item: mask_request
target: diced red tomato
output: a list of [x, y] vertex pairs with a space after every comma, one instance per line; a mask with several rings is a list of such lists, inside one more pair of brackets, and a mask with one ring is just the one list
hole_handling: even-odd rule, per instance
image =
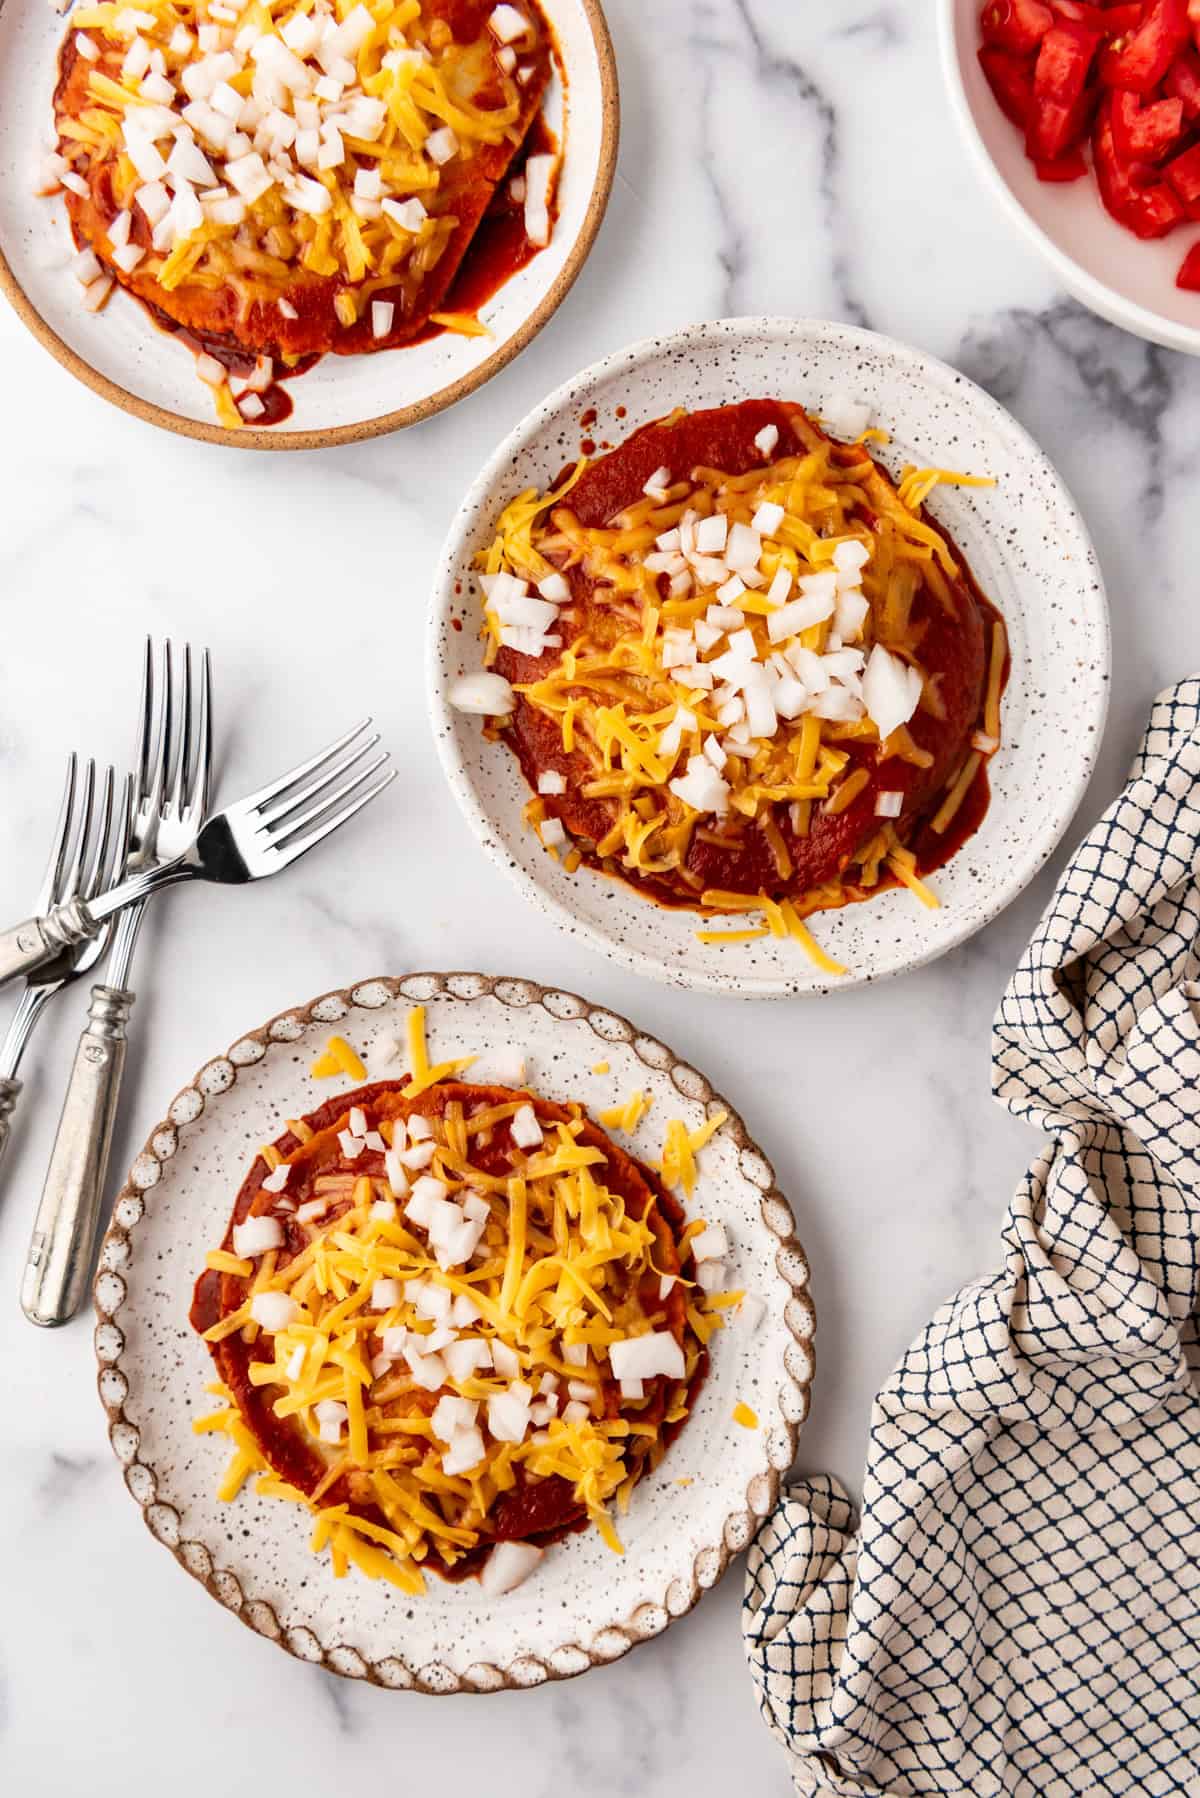
[[[1040, 181], [1066, 183], [1086, 177], [1089, 164], [1084, 152], [1090, 134], [1093, 169], [1104, 206], [1121, 225], [1143, 240], [1162, 237], [1190, 219], [1200, 222], [1200, 0], [982, 0], [980, 64], [1001, 110], [1025, 132], [1025, 148]], [[1200, 293], [1200, 240], [1189, 251], [1176, 275], [1179, 288]]]
[[1093, 154], [1098, 184], [1104, 205], [1113, 216], [1140, 238], [1148, 239], [1164, 236], [1187, 218], [1186, 210], [1172, 188], [1144, 166], [1125, 162], [1116, 153], [1113, 132], [1111, 100], [1101, 106], [1093, 134]]
[[1113, 5], [1096, 4], [1089, 0], [1051, 0], [1053, 11], [1060, 18], [1081, 24], [1101, 37], [1110, 38], [1121, 36], [1136, 29], [1141, 23], [1144, 10], [1142, 0]]
[[1021, 55], [1034, 53], [1045, 35], [1055, 22], [1051, 8], [1041, 0], [987, 0], [980, 18], [981, 30], [985, 43]]
[[1033, 105], [1027, 129], [1026, 146], [1032, 161], [1054, 162], [1085, 135], [1091, 108], [1086, 82], [1099, 40], [1081, 26], [1065, 21], [1054, 26], [1042, 40], [1034, 70]]
[[1120, 89], [1112, 96], [1112, 117], [1115, 152], [1123, 162], [1158, 162], [1177, 145], [1183, 129], [1184, 109], [1182, 100], [1177, 98], [1162, 99], [1144, 105], [1139, 95]]
[[1032, 108], [1033, 94], [1033, 70], [1030, 62], [993, 47], [983, 46], [978, 53], [979, 60], [996, 100], [1007, 117], [1023, 129], [1027, 125]]
[[1200, 114], [1200, 57], [1195, 48], [1189, 45], [1179, 52], [1167, 73], [1163, 84], [1168, 95], [1180, 98], [1183, 102], [1186, 116], [1190, 121]]
[[1189, 35], [1188, 0], [1151, 0], [1142, 23], [1126, 38], [1107, 45], [1102, 53], [1099, 66], [1100, 79], [1109, 87], [1127, 89], [1143, 95], [1151, 93], [1166, 74], [1175, 55], [1186, 42]]
[[1087, 175], [1088, 165], [1080, 147], [1076, 146], [1069, 150], [1060, 158], [1053, 162], [1037, 161], [1034, 165], [1039, 180], [1049, 183], [1068, 183]]
[[1200, 218], [1200, 145], [1195, 145], [1165, 165], [1163, 173], [1192, 218]]

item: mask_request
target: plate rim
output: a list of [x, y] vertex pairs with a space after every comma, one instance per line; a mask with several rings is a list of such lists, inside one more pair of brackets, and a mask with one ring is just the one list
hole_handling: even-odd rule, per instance
[[[819, 997], [906, 976], [959, 948], [999, 916], [1026, 889], [1060, 843], [1087, 791], [1103, 740], [1111, 696], [1112, 642], [1106, 583], [1096, 548], [1079, 504], [1049, 455], [1011, 412], [967, 374], [917, 346], [849, 322], [815, 316], [741, 315], [691, 323], [669, 333], [638, 339], [584, 367], [553, 390], [497, 446], [464, 495], [444, 539], [433, 582], [426, 643], [426, 689], [430, 720], [442, 772], [459, 808], [490, 860], [504, 871], [526, 899], [544, 911], [557, 926], [620, 965], [676, 989], [750, 1000]], [[680, 971], [674, 964], [609, 933], [542, 886], [505, 848], [455, 747], [453, 719], [439, 657], [439, 641], [454, 602], [461, 544], [496, 478], [523, 456], [530, 440], [581, 393], [621, 368], [629, 377], [648, 362], [677, 360], [681, 349], [707, 344], [722, 346], [777, 335], [811, 347], [815, 333], [834, 331], [864, 353], [898, 360], [970, 395], [975, 406], [1019, 439], [1035, 465], [1048, 472], [1074, 522], [1085, 557], [1080, 589], [1092, 603], [1099, 701], [1094, 730], [1083, 733], [1083, 751], [1073, 780], [1063, 790], [1065, 807], [1053, 835], [1037, 844], [1022, 866], [1019, 880], [1001, 903], [987, 906], [961, 933], [927, 947], [898, 964], [828, 976], [806, 969], [803, 982], [723, 968]]]
[[[388, 1689], [438, 1694], [522, 1689], [572, 1677], [620, 1658], [636, 1645], [659, 1635], [715, 1585], [776, 1502], [811, 1404], [816, 1322], [808, 1259], [798, 1239], [792, 1207], [777, 1186], [774, 1167], [735, 1109], [701, 1072], [618, 1012], [575, 993], [520, 976], [429, 970], [371, 977], [288, 1008], [236, 1038], [224, 1054], [210, 1058], [170, 1102], [165, 1117], [154, 1125], [115, 1198], [93, 1282], [98, 1397], [107, 1415], [109, 1442], [148, 1530], [207, 1592], [248, 1627], [302, 1661]], [[522, 1011], [539, 1004], [556, 1023], [586, 1023], [602, 1045], [628, 1047], [647, 1067], [668, 1075], [682, 1097], [729, 1113], [720, 1134], [732, 1136], [742, 1177], [758, 1190], [760, 1227], [774, 1240], [773, 1257], [781, 1291], [789, 1289], [780, 1311], [789, 1338], [775, 1373], [771, 1415], [764, 1419], [762, 1464], [747, 1481], [744, 1506], [725, 1515], [718, 1538], [695, 1549], [686, 1590], [676, 1594], [677, 1575], [660, 1601], [641, 1603], [630, 1616], [596, 1628], [587, 1644], [569, 1642], [541, 1657], [520, 1655], [502, 1668], [480, 1658], [460, 1674], [441, 1662], [413, 1669], [396, 1653], [376, 1662], [342, 1637], [322, 1644], [308, 1620], [281, 1620], [270, 1602], [245, 1591], [236, 1572], [219, 1564], [225, 1549], [182, 1537], [180, 1511], [167, 1499], [159, 1499], [156, 1469], [138, 1458], [141, 1432], [125, 1406], [138, 1407], [137, 1381], [121, 1363], [127, 1341], [118, 1317], [129, 1295], [124, 1273], [135, 1256], [134, 1237], [146, 1213], [145, 1197], [208, 1107], [236, 1088], [239, 1068], [257, 1066], [272, 1049], [292, 1053], [314, 1026], [329, 1030], [356, 1008], [373, 1012], [393, 1003], [469, 1002], [489, 998]]]
[[563, 266], [546, 294], [513, 334], [473, 369], [421, 399], [373, 418], [346, 425], [278, 432], [262, 428], [233, 429], [219, 424], [190, 419], [143, 398], [97, 370], [53, 329], [21, 287], [0, 240], [0, 289], [24, 325], [58, 363], [93, 392], [140, 421], [198, 441], [246, 450], [288, 452], [334, 447], [369, 440], [421, 422], [454, 405], [498, 374], [540, 333], [565, 300], [592, 249], [607, 209], [616, 172], [621, 120], [619, 82], [614, 45], [601, 0], [579, 0], [596, 53], [600, 95], [600, 146], [596, 173], [580, 229]]

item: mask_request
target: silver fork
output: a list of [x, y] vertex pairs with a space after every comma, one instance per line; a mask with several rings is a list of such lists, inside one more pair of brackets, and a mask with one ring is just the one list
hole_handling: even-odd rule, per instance
[[[146, 898], [120, 911], [113, 930], [110, 983], [93, 986], [87, 1023], [79, 1041], [32, 1234], [21, 1289], [21, 1306], [32, 1323], [49, 1327], [68, 1322], [83, 1301], [97, 1233], [126, 1056], [126, 1026], [136, 996], [127, 985]], [[191, 648], [185, 644], [178, 722], [175, 701], [176, 684], [171, 643], [164, 642], [156, 721], [152, 644], [148, 638], [144, 649], [138, 735], [133, 766], [136, 788], [127, 871], [146, 868], [187, 851], [207, 810], [211, 776], [211, 673], [207, 650], [202, 654], [198, 701], [194, 698]]]
[[57, 946], [91, 936], [115, 913], [173, 883], [195, 879], [222, 884], [241, 884], [279, 872], [331, 834], [387, 788], [397, 775], [393, 768], [375, 779], [389, 759], [386, 751], [362, 765], [379, 740], [378, 734], [361, 741], [372, 720], [368, 718], [309, 760], [209, 819], [184, 854], [135, 873], [93, 899], [74, 898], [0, 935], [0, 984], [37, 966], [54, 954]]
[[[129, 827], [130, 793], [127, 781], [119, 814], [114, 818], [114, 772], [110, 766], [103, 777], [99, 809], [96, 805], [96, 770], [93, 761], [86, 762], [81, 784], [76, 755], [70, 755], [53, 846], [38, 902], [39, 910], [96, 896], [121, 871]], [[5, 1151], [11, 1132], [13, 1111], [23, 1086], [18, 1075], [23, 1056], [37, 1023], [50, 1000], [67, 984], [93, 968], [105, 954], [112, 926], [79, 944], [66, 947], [30, 974], [0, 1049], [0, 1156]]]

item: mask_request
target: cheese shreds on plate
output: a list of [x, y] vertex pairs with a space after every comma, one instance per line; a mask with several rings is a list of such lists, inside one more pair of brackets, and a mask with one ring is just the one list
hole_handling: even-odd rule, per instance
[[950, 538], [924, 512], [935, 488], [989, 486], [988, 476], [909, 467], [894, 481], [863, 441], [838, 443], [793, 402], [755, 399], [653, 422], [595, 461], [583, 460], [548, 492], [526, 489], [507, 504], [478, 563], [487, 673], [505, 688], [482, 728], [511, 746], [534, 793], [524, 812], [544, 847], [570, 869], [583, 861], [655, 900], [725, 920], [696, 934], [716, 951], [769, 935], [794, 942], [825, 975], [847, 971], [817, 943], [805, 919], [902, 885], [926, 905], [938, 903], [922, 875], [945, 860], [984, 815], [989, 757], [1001, 748], [999, 706], [1007, 669], [1007, 633]]
[[[216, 1361], [218, 1406], [194, 1426], [228, 1435], [235, 1450], [220, 1491], [231, 1500], [251, 1474], [261, 1492], [307, 1505], [315, 1517], [313, 1548], [330, 1553], [335, 1574], [352, 1566], [417, 1593], [427, 1572], [479, 1573], [485, 1591], [498, 1595], [537, 1569], [538, 1554], [508, 1552], [513, 1543], [540, 1549], [585, 1521], [617, 1552], [623, 1552], [613, 1520], [686, 1420], [707, 1364], [707, 1344], [743, 1295], [722, 1290], [728, 1239], [718, 1224], [687, 1221], [670, 1188], [695, 1186], [698, 1153], [726, 1119], [719, 1111], [697, 1131], [669, 1120], [661, 1172], [633, 1159], [576, 1105], [559, 1106], [531, 1091], [467, 1083], [472, 1055], [431, 1060], [422, 1007], [412, 1009], [406, 1033], [408, 1074], [336, 1096], [261, 1151], [240, 1191], [224, 1244], [209, 1253], [190, 1314]], [[647, 1106], [636, 1092], [619, 1109], [622, 1127], [633, 1128]]]

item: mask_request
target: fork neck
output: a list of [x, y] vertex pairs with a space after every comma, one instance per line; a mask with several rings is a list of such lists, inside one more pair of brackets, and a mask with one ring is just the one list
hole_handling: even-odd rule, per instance
[[91, 927], [87, 934], [91, 934], [107, 919], [131, 904], [145, 900], [161, 888], [188, 878], [195, 870], [186, 853], [166, 863], [136, 872], [80, 907]]

